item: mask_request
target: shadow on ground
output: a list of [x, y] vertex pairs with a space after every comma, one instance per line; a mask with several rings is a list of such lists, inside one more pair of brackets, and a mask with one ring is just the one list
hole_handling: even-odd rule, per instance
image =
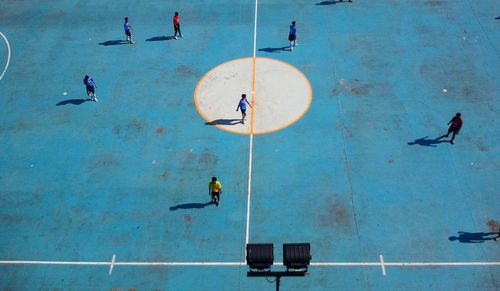
[[408, 142], [408, 145], [415, 145], [417, 144], [423, 146], [438, 147], [434, 144], [445, 143], [443, 142], [448, 142], [450, 141], [442, 140], [441, 139], [447, 136], [443, 135], [439, 137], [434, 139], [428, 139], [428, 136], [422, 137], [424, 138], [417, 139], [412, 142]]
[[170, 211], [174, 211], [180, 209], [198, 209], [206, 207], [206, 206], [214, 204], [212, 201], [208, 201], [210, 202], [202, 203], [190, 203], [180, 204], [175, 206], [169, 207]]
[[239, 124], [241, 123], [241, 119], [218, 119], [210, 122], [206, 122], [205, 125], [232, 125]]
[[91, 99], [69, 99], [60, 102], [55, 105], [58, 106], [65, 105], [69, 104], [76, 105], [81, 105], [81, 104], [86, 102], [90, 100]]
[[285, 46], [283, 47], [275, 48], [271, 48], [271, 47], [259, 49], [258, 51], [261, 51], [271, 53], [280, 53], [282, 51], [290, 51], [289, 46]]
[[348, 3], [352, 1], [345, 0], [347, 1], [338, 0], [336, 1], [323, 1], [319, 3], [316, 3], [316, 5], [336, 5], [334, 4], [346, 2]]
[[103, 42], [99, 43], [99, 45], [107, 46], [120, 45], [126, 44], [130, 43], [125, 40], [110, 40]]
[[154, 37], [147, 39], [145, 40], [147, 41], [162, 41], [171, 40], [175, 38], [172, 36], [156, 36], [158, 37]]
[[457, 240], [461, 243], [483, 243], [483, 242], [488, 240], [492, 240], [496, 241], [500, 236], [500, 229], [499, 232], [490, 232], [486, 233], [482, 232], [474, 233], [460, 231], [458, 232], [458, 236], [451, 236], [448, 238], [451, 242]]

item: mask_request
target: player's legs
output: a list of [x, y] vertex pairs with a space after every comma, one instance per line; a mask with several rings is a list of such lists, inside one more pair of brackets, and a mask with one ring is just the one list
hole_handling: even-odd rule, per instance
[[454, 141], [457, 131], [456, 129], [453, 129], [452, 133], [452, 137], [450, 143], [452, 143], [453, 145]]
[[241, 121], [244, 125], [244, 123], [246, 116], [246, 109], [241, 109], [242, 118]]
[[212, 202], [217, 206], [218, 206], [220, 197], [218, 192], [212, 192]]
[[451, 132], [452, 133], [454, 129], [453, 126], [450, 126], [446, 135], [447, 138]]

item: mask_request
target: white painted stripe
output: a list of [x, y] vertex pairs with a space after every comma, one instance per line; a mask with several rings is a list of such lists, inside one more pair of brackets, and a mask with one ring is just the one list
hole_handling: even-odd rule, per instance
[[[248, 175], [247, 201], [246, 224], [245, 241], [244, 260], [246, 264], [246, 246], [249, 241], [249, 235], [251, 199], [251, 190], [252, 174], [253, 152], [253, 119], [254, 113], [252, 109], [250, 136], [249, 145], [249, 152]], [[254, 96], [255, 90], [254, 86], [255, 82], [255, 65], [256, 51], [257, 29], [258, 2], [258, 0], [255, 0], [254, 21], [254, 30], [253, 53], [252, 78], [252, 84], [251, 88], [252, 102], [253, 103]]]
[[[383, 262], [384, 266], [415, 266], [419, 267], [438, 266], [500, 266], [500, 262]], [[310, 265], [313, 266], [381, 266], [381, 262], [311, 262]]]
[[2, 260], [4, 261], [0, 261], [0, 264], [24, 264], [45, 265], [90, 265], [88, 266], [95, 265], [110, 265], [110, 262], [97, 262], [87, 261], [89, 262], [81, 261], [27, 261], [11, 260], [13, 261], [6, 260]]
[[118, 262], [114, 264], [116, 265], [125, 266], [239, 266], [246, 265], [246, 262]]
[[500, 266], [500, 262], [408, 262], [388, 263], [386, 261], [385, 265], [388, 266]]
[[10, 63], [11, 55], [11, 48], [8, 40], [6, 36], [1, 32], [0, 33], [0, 34], [3, 38], [5, 41], [7, 45], [8, 52], [7, 61], [4, 69], [1, 75], [0, 76], [0, 80], [2, 79]]
[[336, 266], [380, 266], [380, 263], [376, 262], [372, 263], [373, 262], [311, 262], [310, 265], [311, 266], [319, 267]]
[[253, 51], [253, 56], [255, 59], [256, 55], [256, 49], [257, 31], [257, 23], [258, 5], [258, 0], [256, 0], [255, 3], [254, 20], [254, 34]]
[[246, 261], [246, 245], [248, 244], [249, 240], [249, 234], [250, 214], [251, 192], [252, 169], [253, 151], [253, 133], [250, 134], [249, 155], [248, 174], [248, 178], [247, 199], [247, 205], [246, 222], [246, 226], [245, 247], [245, 263]]
[[111, 262], [109, 271], [109, 275], [111, 275], [114, 267], [116, 256], [114, 253], [112, 257], [112, 262]]
[[383, 276], [386, 276], [386, 272], [384, 263], [383, 256], [381, 255], [379, 255], [380, 263], [381, 269], [382, 267], [382, 272]]
[[[37, 265], [86, 265], [90, 266], [95, 265], [104, 265], [108, 266], [112, 265], [117, 266], [239, 266], [246, 265], [246, 262], [116, 262], [76, 261], [34, 261], [12, 260], [1, 260], [0, 264], [9, 265], [23, 265], [21, 264], [30, 265], [30, 264]], [[418, 267], [443, 266], [500, 266], [500, 262], [383, 262], [384, 266]], [[379, 267], [383, 264], [380, 262], [311, 262], [309, 266], [316, 267], [338, 267], [375, 266]], [[275, 262], [274, 266], [282, 266], [283, 262]]]

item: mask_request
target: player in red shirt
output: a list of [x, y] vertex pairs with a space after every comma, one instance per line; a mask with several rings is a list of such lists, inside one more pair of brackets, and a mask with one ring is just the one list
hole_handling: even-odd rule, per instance
[[450, 133], [452, 133], [452, 137], [450, 143], [453, 144], [454, 144], [454, 138], [456, 137], [454, 136], [458, 134], [462, 126], [463, 122], [461, 118], [461, 113], [456, 113], [456, 115], [452, 118], [448, 124], [452, 124], [451, 125], [448, 130], [446, 137], [448, 137]]
[[178, 40], [177, 39], [177, 33], [179, 33], [179, 37], [183, 37], [181, 32], [180, 29], [179, 13], [177, 12], [175, 12], [175, 14], [173, 18], [174, 31], [174, 39]]

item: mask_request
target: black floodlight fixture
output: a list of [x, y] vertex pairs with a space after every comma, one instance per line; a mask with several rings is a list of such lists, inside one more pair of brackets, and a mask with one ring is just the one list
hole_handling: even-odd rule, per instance
[[269, 270], [274, 261], [273, 244], [247, 244], [246, 247], [247, 252], [246, 257], [247, 265], [252, 269], [256, 269], [261, 271], [265, 270]]
[[283, 263], [287, 268], [287, 272], [288, 270], [301, 271], [307, 271], [308, 266], [311, 260], [310, 243], [289, 243], [287, 244], [283, 244]]

